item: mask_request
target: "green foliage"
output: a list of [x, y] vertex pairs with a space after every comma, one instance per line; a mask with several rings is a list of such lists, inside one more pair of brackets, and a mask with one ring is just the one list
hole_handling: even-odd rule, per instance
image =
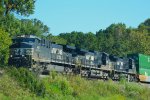
[[26, 16], [31, 15], [29, 14], [33, 14], [35, 0], [1, 0], [1, 4], [0, 2], [1, 5], [0, 6], [4, 8], [6, 10], [3, 10], [4, 15], [7, 15], [11, 13], [12, 12], [16, 12], [14, 13], [20, 14]]
[[4, 17], [0, 17], [0, 23], [1, 21], [0, 25], [5, 31], [9, 33], [11, 37], [18, 35], [26, 34], [27, 35], [35, 35], [40, 37], [45, 34], [49, 32], [49, 28], [40, 21], [41, 20], [34, 19], [28, 20], [30, 19], [22, 19], [20, 20], [14, 17], [16, 16], [13, 15], [8, 15]]
[[[60, 74], [56, 74], [53, 70], [50, 75], [43, 78], [37, 79], [32, 73], [27, 70], [23, 68], [18, 69], [14, 68], [9, 68], [11, 69], [6, 68], [4, 72], [6, 73], [1, 76], [0, 77], [0, 99], [5, 99], [7, 100], [12, 99], [21, 100], [19, 99], [31, 100], [35, 99], [36, 100], [86, 100], [136, 100], [149, 100], [150, 98], [150, 90], [148, 87], [140, 85], [137, 83], [132, 83], [124, 82], [122, 83], [114, 82], [111, 80], [107, 81], [97, 80], [88, 80], [84, 79], [79, 76], [65, 76]], [[43, 89], [44, 86], [44, 92], [38, 91]], [[43, 95], [38, 94], [43, 92]]]
[[131, 32], [129, 36], [129, 41], [130, 39], [128, 47], [130, 48], [130, 52], [138, 53], [149, 54], [150, 54], [149, 49], [150, 49], [149, 45], [150, 47], [150, 41], [149, 43], [150, 37], [145, 33], [144, 33], [136, 31], [131, 31]]
[[30, 19], [21, 19], [20, 22], [21, 26], [20, 24], [20, 33], [18, 35], [24, 34], [29, 35], [35, 35], [40, 37], [41, 36], [49, 32], [49, 28], [40, 21], [41, 20], [34, 19], [28, 20]]
[[52, 34], [48, 34], [50, 35], [46, 36], [46, 40], [47, 39], [58, 44], [63, 44], [63, 45], [67, 44], [67, 40], [64, 40], [66, 39], [59, 37], [61, 36], [52, 36]]
[[104, 51], [110, 54], [121, 56], [124, 56], [130, 53], [140, 53], [149, 54], [149, 50], [147, 49], [150, 49], [149, 46], [150, 45], [149, 42], [149, 37], [146, 31], [140, 31], [136, 29], [130, 28], [125, 28], [127, 27], [123, 24], [113, 24], [111, 25], [107, 28], [108, 29], [102, 31], [101, 29], [97, 34], [96, 34], [98, 38], [99, 42], [98, 43], [100, 46], [100, 51]]
[[74, 31], [70, 33], [62, 33], [58, 35], [60, 37], [66, 40], [68, 45], [72, 45], [77, 47], [90, 50], [94, 50], [102, 52], [106, 52], [113, 55], [120, 56], [125, 56], [128, 54], [133, 53], [137, 53], [150, 54], [150, 50], [149, 52], [150, 46], [150, 39], [149, 30], [150, 28], [149, 19], [144, 22], [145, 23], [140, 24], [139, 28], [126, 28], [126, 25], [122, 23], [115, 24], [111, 24], [109, 27], [104, 30], [100, 30], [94, 34], [90, 32], [88, 33], [78, 32]]
[[59, 34], [59, 38], [60, 37], [66, 40], [67, 40], [67, 44], [72, 46], [76, 46], [76, 47], [88, 49], [92, 50], [96, 49], [95, 50], [97, 49], [96, 42], [96, 38], [94, 34], [90, 32], [85, 34], [82, 32], [78, 32], [74, 31], [70, 33], [63, 33]]
[[36, 77], [33, 73], [28, 71], [27, 69], [23, 68], [15, 69], [17, 68], [11, 68], [8, 70], [8, 74], [12, 77], [18, 82], [20, 86], [27, 88], [31, 91], [35, 93], [40, 96], [44, 96], [45, 90], [45, 88], [38, 78], [39, 77]]
[[126, 77], [122, 75], [120, 77], [120, 81], [118, 81], [122, 84], [125, 84], [127, 81]]
[[11, 38], [10, 38], [8, 33], [6, 32], [1, 28], [0, 29], [0, 63], [2, 64], [6, 64], [8, 62], [9, 52], [9, 47], [11, 43]]
[[63, 96], [67, 95], [71, 95], [73, 90], [72, 89], [70, 85], [68, 80], [64, 77], [59, 75], [54, 74], [54, 72], [52, 72], [52, 74], [48, 77], [43, 80], [44, 84], [44, 85], [46, 88], [46, 94], [44, 95], [53, 97], [55, 95], [56, 96], [63, 95]]
[[51, 72], [50, 70], [50, 75], [52, 79], [55, 79], [57, 75], [57, 72], [53, 70]]
[[[2, 16], [4, 11], [4, 7], [2, 6], [0, 6], [0, 18]], [[2, 3], [2, 0], [0, 1], [0, 5], [2, 5], [3, 1]]]
[[[66, 96], [70, 99], [84, 100], [82, 99], [90, 100], [135, 100], [139, 99], [142, 100], [146, 100], [150, 98], [149, 96], [150, 90], [145, 87], [140, 85], [136, 83], [129, 83], [125, 82], [121, 83], [114, 83], [114, 82], [110, 80], [106, 82], [97, 80], [86, 80], [82, 78], [79, 76], [69, 76], [55, 75], [55, 79], [52, 78], [51, 74], [50, 76], [44, 79], [43, 80], [44, 84], [46, 88], [46, 95], [44, 96], [51, 98], [55, 100], [61, 100], [66, 99]], [[141, 95], [140, 97], [138, 96]]]
[[20, 20], [14, 17], [16, 16], [12, 15], [6, 15], [8, 16], [4, 16], [0, 17], [0, 27], [2, 27], [5, 31], [9, 33], [9, 36], [13, 36], [19, 33], [20, 33]]
[[67, 44], [70, 45], [71, 43], [74, 44], [76, 44], [74, 45], [80, 48], [83, 48], [83, 45], [80, 43], [84, 43], [84, 33], [82, 32], [76, 32], [74, 31], [70, 33], [61, 33], [59, 36], [65, 39], [66, 41], [67, 39]]
[[141, 32], [146, 31], [149, 33], [150, 36], [150, 18], [146, 20], [138, 26], [139, 31], [143, 31]]
[[3, 100], [22, 100], [20, 99], [31, 100], [36, 99], [36, 96], [32, 93], [28, 91], [30, 90], [20, 87], [16, 81], [7, 75], [4, 75], [0, 77], [0, 99]]

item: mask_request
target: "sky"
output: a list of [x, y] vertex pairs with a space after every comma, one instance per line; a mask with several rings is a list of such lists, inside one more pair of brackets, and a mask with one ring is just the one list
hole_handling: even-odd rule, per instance
[[60, 33], [76, 31], [80, 31], [85, 33], [87, 32], [91, 32], [95, 33], [101, 29], [105, 29], [110, 25], [114, 23], [124, 23], [129, 27], [137, 27], [140, 23], [144, 21], [148, 18], [150, 18], [150, 0], [37, 0], [35, 4], [35, 13], [27, 18], [33, 19], [31, 18], [36, 18], [40, 20], [46, 25], [50, 28], [50, 32], [54, 35], [58, 35]]

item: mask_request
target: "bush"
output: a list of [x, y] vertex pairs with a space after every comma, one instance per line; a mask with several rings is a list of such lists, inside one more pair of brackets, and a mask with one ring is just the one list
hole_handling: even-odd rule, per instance
[[7, 75], [2, 75], [4, 76], [0, 77], [0, 100], [20, 100], [24, 99], [28, 100], [32, 100], [33, 97], [33, 99], [37, 97], [32, 93], [30, 93], [30, 91], [28, 89], [20, 87], [17, 82]]
[[11, 38], [10, 38], [8, 33], [6, 32], [0, 27], [0, 64], [7, 64], [9, 55], [9, 47], [11, 43]]
[[54, 74], [51, 74], [50, 76], [44, 79], [43, 80], [44, 85], [46, 88], [46, 94], [48, 94], [52, 96], [53, 95], [60, 95], [58, 94], [63, 95], [65, 96], [66, 95], [71, 95], [73, 90], [72, 89], [69, 82], [64, 76], [58, 75], [55, 74], [55, 78], [54, 79]]
[[[11, 97], [13, 93], [13, 95], [21, 95], [18, 93], [25, 93], [21, 91], [23, 89], [27, 90], [26, 94], [29, 100], [31, 96], [35, 97], [35, 95], [29, 96], [28, 93], [35, 94], [39, 97], [35, 99], [52, 100], [85, 100], [83, 99], [90, 100], [149, 100], [150, 98], [150, 89], [141, 85], [137, 83], [125, 82], [115, 82], [111, 80], [106, 81], [98, 80], [87, 80], [78, 76], [73, 76], [69, 75], [65, 76], [61, 74], [57, 74], [57, 73], [53, 71], [50, 75], [44, 78], [40, 78], [40, 79], [26, 69], [22, 68], [17, 69], [15, 68], [9, 68], [7, 70], [10, 76], [19, 83], [19, 88], [11, 94], [10, 92], [5, 90], [5, 87], [7, 89], [9, 88], [13, 90], [15, 88], [10, 87], [6, 84], [2, 90], [5, 91], [4, 93], [0, 92], [0, 97], [2, 94], [2, 97], [6, 98], [6, 96]], [[5, 80], [0, 81], [0, 86], [2, 85], [1, 84], [5, 85], [5, 84], [1, 82], [8, 79], [3, 79]], [[7, 81], [8, 83], [12, 83], [11, 81]], [[1, 91], [1, 87], [0, 87], [0, 91]], [[21, 89], [20, 91], [20, 87], [22, 87]]]
[[31, 72], [27, 69], [23, 68], [20, 68], [18, 69], [14, 67], [8, 69], [8, 74], [16, 80], [19, 84], [19, 85], [29, 89], [30, 91], [35, 93], [39, 96], [43, 96], [44, 97], [45, 92], [45, 88], [42, 82], [41, 83], [38, 77], [37, 77]]

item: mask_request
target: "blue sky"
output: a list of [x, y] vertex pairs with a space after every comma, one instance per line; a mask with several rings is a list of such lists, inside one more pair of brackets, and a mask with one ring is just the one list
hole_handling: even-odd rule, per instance
[[50, 28], [50, 32], [54, 35], [58, 35], [59, 33], [75, 31], [90, 32], [97, 33], [95, 32], [101, 29], [104, 29], [113, 23], [117, 23], [121, 22], [126, 24], [127, 26], [136, 27], [142, 22], [148, 18], [150, 18], [150, 0], [37, 0], [36, 2], [35, 9], [35, 13], [28, 18], [36, 18], [40, 20]]

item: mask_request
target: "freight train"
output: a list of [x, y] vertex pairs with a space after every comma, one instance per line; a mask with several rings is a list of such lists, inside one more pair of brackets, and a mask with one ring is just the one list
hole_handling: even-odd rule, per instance
[[125, 78], [129, 81], [135, 81], [150, 82], [150, 56], [148, 56], [141, 54], [130, 54], [125, 57], [118, 57], [113, 55], [109, 55], [108, 53], [89, 50], [87, 50], [67, 45], [63, 45], [57, 44], [48, 40], [39, 38], [35, 36], [31, 35], [22, 35], [16, 37], [12, 39], [13, 43], [10, 47], [10, 50], [9, 65], [19, 67], [24, 67], [28, 68], [33, 71], [36, 72], [44, 74], [49, 73], [49, 71], [53, 70], [64, 73], [70, 73], [79, 74], [84, 77], [106, 79], [119, 80], [123, 77]]

